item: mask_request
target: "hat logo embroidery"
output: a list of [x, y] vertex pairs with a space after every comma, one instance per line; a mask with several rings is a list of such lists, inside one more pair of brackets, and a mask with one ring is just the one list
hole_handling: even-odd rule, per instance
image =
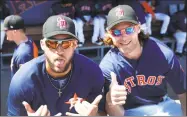
[[122, 8], [118, 8], [114, 11], [116, 11], [116, 15], [119, 19], [120, 18], [124, 16], [124, 12]]
[[60, 29], [68, 27], [67, 26], [67, 24], [64, 18], [60, 17], [58, 17], [57, 20], [57, 26], [61, 28]]

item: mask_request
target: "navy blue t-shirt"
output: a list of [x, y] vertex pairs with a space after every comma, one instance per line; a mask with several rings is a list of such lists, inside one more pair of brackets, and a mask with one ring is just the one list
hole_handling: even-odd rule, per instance
[[76, 93], [78, 97], [82, 98], [90, 102], [91, 102], [100, 94], [102, 94], [102, 90], [104, 83], [104, 78], [102, 74], [102, 72], [97, 64], [82, 55], [76, 54], [74, 54], [73, 61], [73, 66], [72, 73], [68, 79], [67, 83], [62, 87], [62, 94], [60, 98], [58, 92], [58, 91], [54, 86], [58, 88], [60, 87], [59, 82], [54, 80], [53, 79], [52, 83], [46, 71], [45, 61], [46, 59], [44, 55], [38, 57], [23, 65], [20, 69], [14, 76], [10, 84], [9, 92], [8, 97], [8, 115], [15, 115], [19, 116], [22, 115], [27, 115], [27, 114], [23, 105], [22, 106], [22, 101], [26, 101], [27, 102], [31, 105], [32, 109], [36, 111], [41, 105], [47, 105], [48, 108], [51, 114], [51, 116], [61, 112], [63, 116], [67, 112], [75, 112], [74, 108], [71, 110], [69, 110], [70, 105], [64, 103], [67, 102]]
[[108, 92], [111, 81], [110, 72], [112, 71], [117, 74], [117, 78], [119, 85], [124, 85], [127, 89], [128, 92], [127, 97], [126, 104], [124, 105], [124, 109], [129, 109], [137, 107], [143, 105], [156, 104], [161, 101], [162, 101], [162, 97], [167, 94], [167, 88], [166, 83], [169, 83], [175, 92], [177, 94], [181, 94], [185, 92], [186, 92], [186, 77], [182, 68], [173, 52], [169, 49], [166, 45], [159, 41], [149, 39], [144, 43], [143, 47], [143, 51], [141, 57], [137, 60], [131, 60], [124, 57], [122, 55], [117, 48], [113, 48], [107, 53], [103, 59], [100, 64], [100, 67], [102, 71], [106, 81], [105, 82], [105, 93]]
[[30, 37], [28, 37], [28, 41], [22, 43], [17, 46], [14, 51], [13, 56], [11, 60], [11, 79], [13, 76], [18, 70], [21, 66], [23, 64], [38, 56], [38, 49], [33, 41]]

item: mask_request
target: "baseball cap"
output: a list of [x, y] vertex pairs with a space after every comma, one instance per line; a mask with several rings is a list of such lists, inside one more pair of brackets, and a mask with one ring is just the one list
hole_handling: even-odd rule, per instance
[[117, 24], [123, 22], [130, 22], [135, 24], [139, 24], [139, 22], [135, 12], [132, 8], [133, 7], [131, 7], [127, 5], [119, 5], [115, 7], [110, 10], [108, 14], [107, 21], [107, 28], [105, 29], [109, 30], [110, 29]]
[[21, 16], [17, 15], [9, 15], [11, 16], [7, 16], [4, 21], [4, 30], [9, 30], [24, 29], [25, 28], [24, 23], [24, 21]]
[[78, 39], [75, 35], [75, 25], [73, 21], [68, 17], [61, 15], [52, 15], [54, 16], [50, 16], [46, 21], [43, 26], [43, 37], [47, 39], [50, 39], [50, 37], [60, 34], [67, 34], [72, 36], [73, 37], [78, 40]]

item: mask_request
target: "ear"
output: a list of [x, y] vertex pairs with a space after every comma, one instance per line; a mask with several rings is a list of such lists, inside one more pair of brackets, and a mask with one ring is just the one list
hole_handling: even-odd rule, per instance
[[45, 44], [44, 40], [40, 40], [40, 45], [42, 50], [43, 50], [44, 52]]
[[138, 24], [137, 27], [137, 33], [139, 34], [141, 31], [141, 24]]
[[78, 41], [76, 40], [72, 42], [72, 46], [75, 50], [78, 46]]

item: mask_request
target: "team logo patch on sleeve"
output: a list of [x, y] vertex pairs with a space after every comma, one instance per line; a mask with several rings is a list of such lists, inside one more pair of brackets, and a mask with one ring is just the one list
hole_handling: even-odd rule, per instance
[[61, 17], [58, 17], [57, 20], [57, 26], [61, 28], [59, 29], [67, 28], [67, 23], [65, 19]]

